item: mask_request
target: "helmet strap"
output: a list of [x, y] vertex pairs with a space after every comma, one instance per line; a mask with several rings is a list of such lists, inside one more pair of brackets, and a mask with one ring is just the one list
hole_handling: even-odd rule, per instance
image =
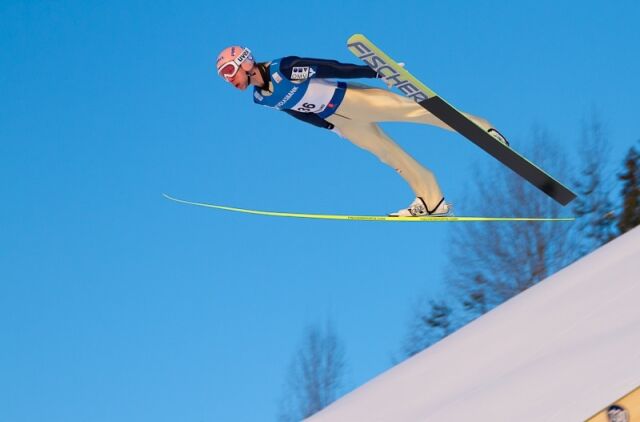
[[270, 79], [271, 81], [270, 75], [267, 69], [267, 64], [265, 63], [257, 63], [255, 67], [257, 69], [261, 76], [263, 81], [263, 85], [259, 88], [266, 90], [268, 90]]
[[258, 63], [249, 71], [245, 71], [248, 77], [251, 84], [251, 78], [255, 77], [259, 73], [263, 82], [261, 86], [258, 86], [259, 89], [267, 90], [269, 85], [270, 77], [267, 71], [264, 63]]

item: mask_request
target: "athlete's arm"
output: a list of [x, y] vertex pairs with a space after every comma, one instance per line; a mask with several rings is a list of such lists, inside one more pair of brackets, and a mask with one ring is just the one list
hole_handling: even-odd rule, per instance
[[364, 78], [377, 78], [377, 73], [367, 65], [344, 64], [334, 60], [330, 60], [309, 58], [302, 58], [294, 56], [289, 56], [281, 59], [280, 64], [280, 69], [286, 78], [293, 80], [302, 80], [310, 78], [332, 78], [341, 79]]
[[314, 113], [306, 113], [288, 109], [284, 109], [283, 111], [297, 119], [321, 128], [333, 129], [334, 125]]

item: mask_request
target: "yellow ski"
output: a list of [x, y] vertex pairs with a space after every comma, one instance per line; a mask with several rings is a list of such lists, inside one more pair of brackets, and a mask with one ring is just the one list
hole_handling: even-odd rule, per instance
[[561, 222], [574, 221], [574, 218], [538, 218], [516, 217], [458, 217], [454, 216], [442, 217], [427, 216], [421, 217], [401, 217], [379, 216], [347, 215], [325, 214], [297, 213], [266, 211], [247, 209], [182, 200], [163, 194], [165, 198], [178, 203], [189, 205], [241, 213], [267, 216], [311, 219], [334, 220], [371, 221], [398, 222]]

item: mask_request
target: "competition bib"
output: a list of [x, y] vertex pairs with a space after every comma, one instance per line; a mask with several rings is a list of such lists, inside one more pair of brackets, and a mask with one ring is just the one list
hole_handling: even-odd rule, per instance
[[337, 87], [337, 83], [335, 82], [321, 79], [312, 79], [307, 81], [308, 85], [307, 89], [303, 97], [290, 109], [306, 113], [319, 113], [325, 110], [333, 96]]

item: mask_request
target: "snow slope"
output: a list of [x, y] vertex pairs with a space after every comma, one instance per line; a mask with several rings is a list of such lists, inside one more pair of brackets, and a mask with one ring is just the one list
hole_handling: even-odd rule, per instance
[[440, 342], [377, 377], [310, 418], [308, 422], [403, 421], [478, 421], [560, 422], [583, 421], [640, 385], [640, 228], [636, 228], [502, 305]]

